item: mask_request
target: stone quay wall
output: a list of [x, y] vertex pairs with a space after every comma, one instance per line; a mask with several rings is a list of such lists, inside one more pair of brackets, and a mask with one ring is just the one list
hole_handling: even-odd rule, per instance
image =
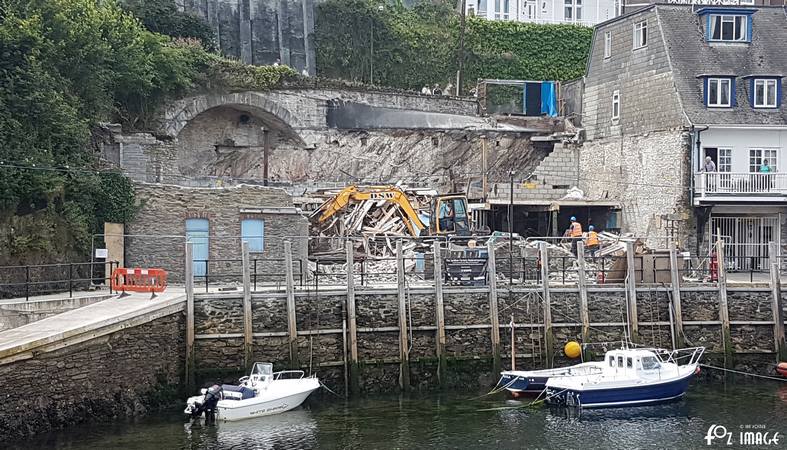
[[[445, 344], [442, 356], [438, 353], [437, 296], [433, 287], [412, 287], [405, 296], [405, 324], [399, 320], [399, 291], [388, 288], [364, 288], [354, 293], [357, 325], [357, 379], [353, 379], [352, 346], [348, 324], [347, 291], [294, 292], [297, 341], [297, 355], [290, 356], [287, 297], [284, 291], [251, 294], [252, 323], [252, 360], [274, 362], [275, 370], [298, 368], [317, 374], [330, 388], [339, 392], [355, 384], [360, 392], [388, 391], [395, 389], [475, 388], [492, 384], [497, 380], [495, 361], [499, 357], [501, 369], [511, 368], [511, 321], [513, 325], [517, 369], [536, 369], [573, 363], [564, 356], [561, 348], [570, 340], [595, 343], [587, 348], [596, 355], [619, 346], [633, 326], [639, 331], [632, 337], [642, 345], [670, 349], [678, 336], [679, 321], [673, 315], [672, 293], [666, 286], [636, 287], [637, 321], [628, 323], [625, 286], [606, 286], [587, 289], [588, 336], [583, 340], [580, 293], [576, 287], [550, 288], [551, 330], [545, 327], [544, 288], [496, 289], [499, 333], [499, 351], [493, 348], [490, 287], [444, 287], [443, 298]], [[777, 362], [771, 291], [766, 288], [728, 288], [730, 342], [725, 345], [717, 287], [685, 287], [681, 291], [684, 346], [706, 346], [705, 363], [767, 374]], [[244, 323], [242, 294], [198, 294], [195, 301], [195, 368], [199, 380], [206, 381], [216, 376], [238, 376], [243, 373]], [[405, 329], [408, 363], [402, 364], [401, 350], [401, 328]], [[447, 367], [447, 376], [441, 380], [437, 369], [442, 358]], [[409, 374], [409, 385], [401, 386], [402, 370]]]
[[170, 406], [173, 399], [181, 398], [185, 359], [185, 314], [181, 312], [161, 317], [152, 321], [47, 352], [36, 353], [31, 359], [0, 361], [0, 378], [4, 387], [3, 400], [0, 404], [0, 441], [16, 441], [33, 434], [65, 427], [92, 419], [106, 420], [139, 415], [165, 405]]

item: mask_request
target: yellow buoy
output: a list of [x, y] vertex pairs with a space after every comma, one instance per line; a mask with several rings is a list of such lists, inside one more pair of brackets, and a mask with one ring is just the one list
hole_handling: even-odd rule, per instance
[[579, 343], [575, 341], [568, 341], [564, 347], [564, 353], [567, 357], [572, 358], [578, 358], [581, 354], [581, 347]]

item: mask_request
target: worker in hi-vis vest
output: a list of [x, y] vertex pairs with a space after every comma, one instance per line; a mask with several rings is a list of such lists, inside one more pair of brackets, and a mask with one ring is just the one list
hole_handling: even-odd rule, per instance
[[589, 230], [586, 236], [586, 246], [591, 255], [595, 261], [596, 252], [598, 251], [600, 244], [598, 234], [595, 230], [594, 226], [590, 225], [588, 230]]
[[582, 228], [581, 224], [577, 221], [575, 215], [570, 218], [571, 223], [569, 227], [568, 234], [571, 239], [572, 252], [576, 255], [577, 253], [577, 244], [578, 240], [582, 238]]

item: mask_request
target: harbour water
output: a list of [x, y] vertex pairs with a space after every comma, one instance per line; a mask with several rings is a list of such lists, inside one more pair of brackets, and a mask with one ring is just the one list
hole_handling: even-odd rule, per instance
[[[213, 426], [191, 425], [176, 411], [127, 422], [85, 424], [16, 444], [10, 448], [87, 449], [264, 449], [353, 448], [376, 449], [401, 448], [552, 448], [560, 449], [587, 448], [615, 449], [620, 448], [707, 448], [705, 438], [711, 425], [723, 425], [737, 444], [739, 431], [778, 432], [782, 437], [774, 448], [784, 448], [787, 443], [787, 383], [771, 382], [752, 383], [750, 379], [740, 379], [733, 383], [694, 384], [685, 399], [675, 403], [629, 409], [584, 410], [580, 413], [546, 407], [520, 408], [528, 402], [512, 400], [502, 394], [477, 398], [478, 392], [373, 396], [350, 400], [339, 399], [328, 394], [310, 400], [303, 408], [275, 416]], [[717, 438], [714, 443], [717, 448], [727, 446]]]

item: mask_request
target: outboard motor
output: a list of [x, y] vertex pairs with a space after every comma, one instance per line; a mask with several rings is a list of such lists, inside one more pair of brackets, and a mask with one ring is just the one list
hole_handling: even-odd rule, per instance
[[192, 419], [195, 419], [201, 416], [205, 412], [206, 424], [211, 424], [215, 422], [215, 414], [218, 401], [222, 399], [222, 386], [215, 384], [207, 389], [203, 401], [195, 405], [196, 407], [192, 412]]

